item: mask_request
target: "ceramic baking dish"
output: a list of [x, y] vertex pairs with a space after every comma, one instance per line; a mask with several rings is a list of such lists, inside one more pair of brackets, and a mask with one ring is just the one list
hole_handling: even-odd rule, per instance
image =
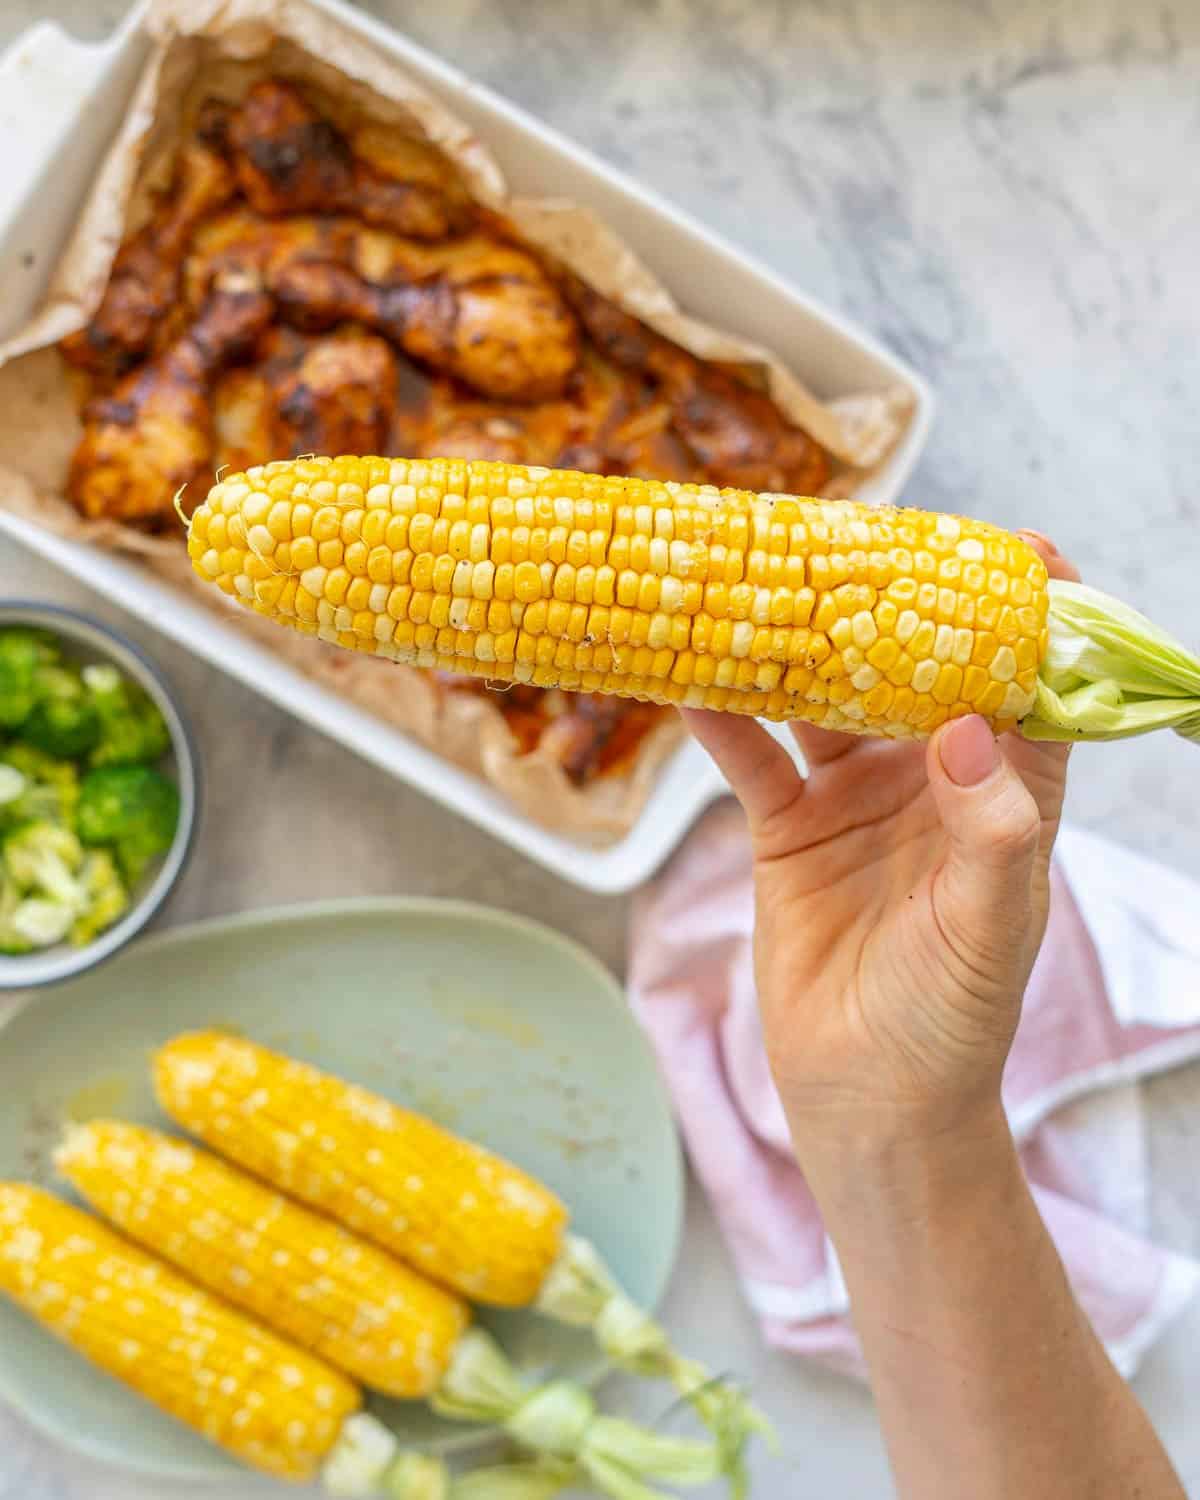
[[[914, 414], [901, 442], [859, 493], [879, 503], [896, 499], [926, 440], [934, 401], [922, 377], [856, 328], [817, 304], [686, 216], [413, 42], [336, 0], [317, 2], [397, 60], [471, 126], [495, 153], [515, 193], [572, 198], [589, 206], [623, 236], [687, 309], [773, 349], [821, 398], [904, 383], [914, 394]], [[0, 511], [0, 533], [9, 535], [302, 719], [580, 886], [608, 894], [633, 888], [653, 873], [703, 808], [725, 790], [723, 780], [703, 751], [687, 742], [665, 767], [634, 829], [617, 843], [598, 849], [555, 835], [519, 815], [498, 793], [386, 725], [314, 685], [168, 586], [119, 557], [59, 538]], [[80, 44], [50, 22], [31, 27], [0, 59], [0, 129], [6, 167], [0, 187], [0, 337], [20, 325], [36, 305], [88, 185], [121, 118], [147, 48], [138, 8], [107, 43]]]

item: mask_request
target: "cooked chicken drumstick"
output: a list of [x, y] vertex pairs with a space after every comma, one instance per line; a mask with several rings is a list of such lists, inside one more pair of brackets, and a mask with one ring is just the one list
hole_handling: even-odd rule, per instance
[[180, 266], [191, 235], [200, 221], [227, 201], [234, 191], [233, 174], [221, 154], [200, 138], [183, 144], [173, 186], [145, 227], [124, 244], [118, 252], [104, 296], [89, 325], [61, 341], [60, 347], [67, 361], [104, 378], [126, 373], [148, 350], [177, 298]]
[[[266, 283], [285, 319], [305, 329], [324, 329], [347, 319], [363, 323], [390, 339], [418, 361], [457, 378], [482, 394], [512, 401], [534, 401], [560, 395], [578, 359], [578, 333], [575, 321], [555, 286], [531, 257], [500, 242], [477, 236], [446, 247], [397, 247], [394, 237], [372, 235], [370, 241], [391, 240], [394, 251], [383, 276], [365, 277], [346, 265], [292, 257], [266, 269]], [[358, 266], [378, 260], [372, 248], [359, 245], [354, 256]]]
[[84, 411], [84, 433], [73, 458], [67, 491], [84, 516], [148, 522], [170, 518], [175, 494], [196, 480], [202, 481], [184, 503], [197, 501], [212, 478], [213, 428], [209, 384], [224, 364], [244, 356], [268, 325], [272, 310], [270, 299], [257, 289], [248, 289], [232, 280], [215, 288], [197, 321], [159, 356], [125, 378], [110, 395], [91, 401]]
[[386, 451], [396, 401], [397, 361], [387, 342], [373, 335], [350, 331], [312, 340], [286, 329], [270, 331], [260, 345], [258, 364], [228, 371], [217, 383], [213, 395], [217, 463], [237, 469], [260, 463], [264, 453], [290, 457], [313, 452]]
[[295, 88], [279, 79], [264, 79], [251, 88], [234, 117], [229, 135], [238, 183], [251, 207], [259, 214], [275, 216], [311, 213], [355, 215], [366, 222], [418, 239], [439, 240], [467, 229], [473, 218], [469, 197], [450, 163], [439, 153], [414, 140], [372, 126], [355, 132], [350, 140], [312, 108]]
[[655, 377], [671, 405], [673, 426], [716, 484], [760, 491], [782, 491], [806, 495], [819, 494], [830, 473], [827, 457], [817, 443], [800, 429], [788, 423], [773, 402], [716, 365], [706, 363], [663, 338], [578, 281], [571, 288], [571, 300], [595, 346], [617, 364]]

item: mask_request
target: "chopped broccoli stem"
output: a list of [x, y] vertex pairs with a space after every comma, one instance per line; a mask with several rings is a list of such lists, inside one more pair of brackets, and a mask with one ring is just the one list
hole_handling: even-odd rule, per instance
[[67, 907], [72, 917], [87, 905], [83, 890], [75, 876], [84, 860], [83, 846], [73, 832], [49, 822], [28, 823], [7, 836], [4, 843], [4, 860], [9, 877], [22, 893], [47, 896]]
[[73, 925], [74, 913], [72, 908], [56, 901], [38, 897], [31, 897], [21, 901], [12, 914], [11, 925], [14, 932], [27, 939], [32, 948], [38, 949], [52, 946], [66, 938]]
[[0, 864], [0, 955], [18, 955], [28, 953], [34, 947], [28, 938], [13, 926], [13, 915], [21, 903], [21, 894]]
[[0, 794], [0, 835], [27, 822], [48, 820], [68, 826], [72, 824], [79, 791], [79, 778], [74, 764], [68, 761], [59, 761], [24, 742], [18, 741], [0, 750], [0, 784], [15, 776], [23, 778], [24, 790], [14, 799], [6, 802]]
[[10, 764], [0, 762], [0, 810], [20, 800], [27, 790], [29, 783], [25, 775], [18, 769]]
[[78, 878], [89, 904], [86, 910], [78, 916], [70, 928], [69, 939], [74, 946], [84, 946], [121, 917], [129, 907], [129, 897], [112, 855], [106, 850], [91, 850], [86, 857]]

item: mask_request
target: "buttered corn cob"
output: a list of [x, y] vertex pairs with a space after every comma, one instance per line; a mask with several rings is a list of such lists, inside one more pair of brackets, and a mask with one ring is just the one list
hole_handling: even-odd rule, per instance
[[593, 1249], [567, 1232], [567, 1211], [555, 1195], [517, 1167], [368, 1091], [239, 1037], [204, 1031], [180, 1036], [158, 1050], [153, 1065], [159, 1103], [170, 1116], [223, 1155], [476, 1301], [513, 1306], [531, 1305], [562, 1321], [590, 1326], [613, 1361], [641, 1374], [672, 1379], [720, 1439], [722, 1465], [741, 1489], [741, 1453], [751, 1432], [765, 1425], [741, 1395], [671, 1349], [662, 1328], [621, 1293]]
[[153, 1071], [159, 1100], [168, 1114], [220, 1154], [383, 1247], [432, 1278], [476, 1302], [517, 1307], [531, 1303], [561, 1251], [568, 1213], [559, 1200], [517, 1167], [378, 1096], [243, 1039], [212, 1031], [181, 1036], [158, 1051]]
[[0, 1183], [0, 1288], [53, 1333], [103, 1369], [246, 1464], [288, 1480], [305, 1481], [315, 1478], [336, 1447], [344, 1426], [362, 1405], [358, 1387], [323, 1361], [296, 1348], [193, 1285], [86, 1214], [31, 1186]]
[[[234, 1277], [230, 1303], [210, 1295], [88, 1215], [29, 1185], [0, 1183], [0, 1290], [92, 1362], [250, 1466], [292, 1482], [319, 1479], [336, 1495], [387, 1493], [394, 1500], [545, 1500], [567, 1486], [591, 1483], [615, 1499], [666, 1500], [644, 1485], [646, 1476], [682, 1483], [706, 1482], [718, 1472], [719, 1456], [708, 1444], [661, 1436], [597, 1413], [587, 1392], [565, 1381], [527, 1390], [490, 1337], [477, 1329], [462, 1334], [435, 1402], [448, 1416], [488, 1423], [541, 1455], [530, 1462], [486, 1468], [453, 1480], [440, 1461], [400, 1449], [394, 1436], [365, 1411], [359, 1387], [330, 1364], [279, 1337], [229, 1304], [260, 1301], [245, 1296], [247, 1283]], [[286, 1326], [278, 1311], [289, 1296], [313, 1287], [305, 1270], [290, 1284], [285, 1266], [275, 1266], [274, 1327]], [[372, 1269], [385, 1275], [385, 1297], [396, 1286], [394, 1265], [380, 1253]], [[131, 1203], [140, 1199], [137, 1165], [130, 1163]], [[340, 1324], [342, 1309], [326, 1307], [333, 1322]], [[149, 1208], [146, 1223], [157, 1216], [161, 1203]], [[92, 1154], [80, 1147], [77, 1161]]]
[[96, 1121], [70, 1128], [54, 1159], [58, 1170], [106, 1220], [193, 1279], [369, 1387], [402, 1400], [428, 1397], [438, 1386], [471, 1316], [463, 1299], [426, 1279], [384, 1252], [189, 1143], [140, 1126], [114, 1121]]
[[983, 522], [924, 512], [481, 462], [338, 457], [270, 463], [217, 482], [190, 522], [189, 550], [195, 571], [249, 608], [303, 633], [383, 658], [488, 678], [814, 723], [829, 729], [901, 737], [926, 736], [952, 716], [982, 713], [999, 733], [1019, 725], [1032, 738], [1109, 738], [1167, 725], [1200, 735], [1200, 663], [1134, 612], [1079, 585], [1049, 581], [1043, 559], [1020, 538]]
[[[93, 1206], [130, 1235], [208, 1288], [370, 1387], [398, 1397], [425, 1397], [442, 1415], [488, 1423], [557, 1464], [567, 1461], [576, 1483], [597, 1473], [598, 1484], [614, 1465], [620, 1477], [640, 1485], [648, 1475], [684, 1482], [713, 1478], [721, 1460], [711, 1445], [660, 1437], [597, 1413], [588, 1393], [566, 1381], [526, 1388], [494, 1341], [480, 1331], [467, 1332], [469, 1311], [460, 1297], [435, 1285], [379, 1249], [200, 1149], [147, 1128], [120, 1122], [99, 1121], [71, 1128], [55, 1159], [59, 1169]], [[561, 1468], [502, 1470], [514, 1500]], [[487, 1470], [488, 1484], [499, 1483], [499, 1474]]]

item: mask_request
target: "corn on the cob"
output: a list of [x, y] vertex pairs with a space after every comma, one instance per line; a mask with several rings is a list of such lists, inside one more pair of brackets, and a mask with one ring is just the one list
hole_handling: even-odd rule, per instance
[[344, 1424], [362, 1405], [358, 1387], [320, 1359], [298, 1349], [197, 1288], [84, 1213], [35, 1188], [19, 1184], [0, 1184], [0, 1288], [51, 1331], [119, 1380], [247, 1464], [287, 1480], [314, 1479], [335, 1448]]
[[489, 1336], [475, 1329], [464, 1337], [458, 1375], [445, 1403], [450, 1414], [495, 1421], [520, 1442], [547, 1450], [535, 1461], [484, 1468], [453, 1479], [439, 1460], [400, 1450], [393, 1435], [361, 1408], [362, 1394], [352, 1380], [192, 1284], [85, 1213], [30, 1185], [0, 1182], [0, 1290], [88, 1360], [248, 1465], [287, 1481], [321, 1480], [333, 1494], [358, 1496], [384, 1492], [394, 1500], [547, 1500], [569, 1485], [590, 1481], [616, 1499], [665, 1500], [640, 1482], [644, 1474], [681, 1482], [704, 1482], [716, 1472], [713, 1451], [689, 1440], [664, 1438], [595, 1413], [587, 1394], [563, 1382], [526, 1392]]
[[[301, 632], [384, 658], [508, 682], [619, 695], [780, 719], [800, 718], [836, 730], [901, 737], [926, 736], [949, 718], [979, 712], [1001, 733], [1018, 725], [1043, 737], [1112, 737], [1170, 724], [1200, 736], [1200, 663], [1127, 609], [1075, 584], [1050, 583], [1039, 555], [1018, 537], [978, 521], [933, 513], [481, 462], [338, 457], [269, 463], [216, 483], [190, 522], [189, 550], [196, 572], [247, 606]], [[1095, 649], [1054, 660], [1054, 633], [1063, 647], [1081, 638]], [[1126, 632], [1115, 644], [1096, 624]], [[1103, 620], [1086, 618], [1101, 600]]]
[[742, 1449], [751, 1432], [766, 1426], [737, 1391], [711, 1378], [701, 1366], [674, 1354], [661, 1327], [623, 1295], [592, 1248], [566, 1233], [567, 1211], [553, 1194], [518, 1168], [389, 1101], [240, 1037], [205, 1031], [180, 1036], [159, 1049], [154, 1061], [155, 1088], [164, 1111], [219, 1152], [477, 1301], [532, 1306], [563, 1321], [590, 1326], [614, 1361], [641, 1374], [670, 1378], [720, 1437], [723, 1464], [740, 1489]]
[[56, 1168], [108, 1222], [195, 1280], [371, 1388], [400, 1399], [426, 1398], [438, 1387], [471, 1314], [462, 1298], [436, 1285], [387, 1254], [188, 1143], [136, 1125], [108, 1120], [71, 1127], [55, 1157]]
[[165, 1111], [224, 1156], [367, 1237], [431, 1277], [477, 1302], [517, 1307], [531, 1303], [562, 1247], [567, 1212], [558, 1199], [525, 1173], [496, 1156], [379, 1097], [237, 1037], [208, 1032], [180, 1037], [161, 1049], [155, 1060], [155, 1084]]
[[[465, 1336], [469, 1312], [461, 1298], [430, 1282], [383, 1251], [206, 1152], [142, 1126], [100, 1120], [71, 1128], [56, 1156], [57, 1167], [91, 1204], [124, 1231], [198, 1282], [371, 1387], [399, 1397], [425, 1397], [442, 1414], [496, 1426], [534, 1450], [571, 1463], [579, 1476], [614, 1463], [631, 1482], [651, 1474], [683, 1481], [712, 1478], [720, 1463], [711, 1446], [664, 1439], [597, 1414], [588, 1393], [566, 1381], [526, 1390], [494, 1341], [478, 1332]], [[529, 1481], [529, 1466], [503, 1472], [509, 1486]]]

